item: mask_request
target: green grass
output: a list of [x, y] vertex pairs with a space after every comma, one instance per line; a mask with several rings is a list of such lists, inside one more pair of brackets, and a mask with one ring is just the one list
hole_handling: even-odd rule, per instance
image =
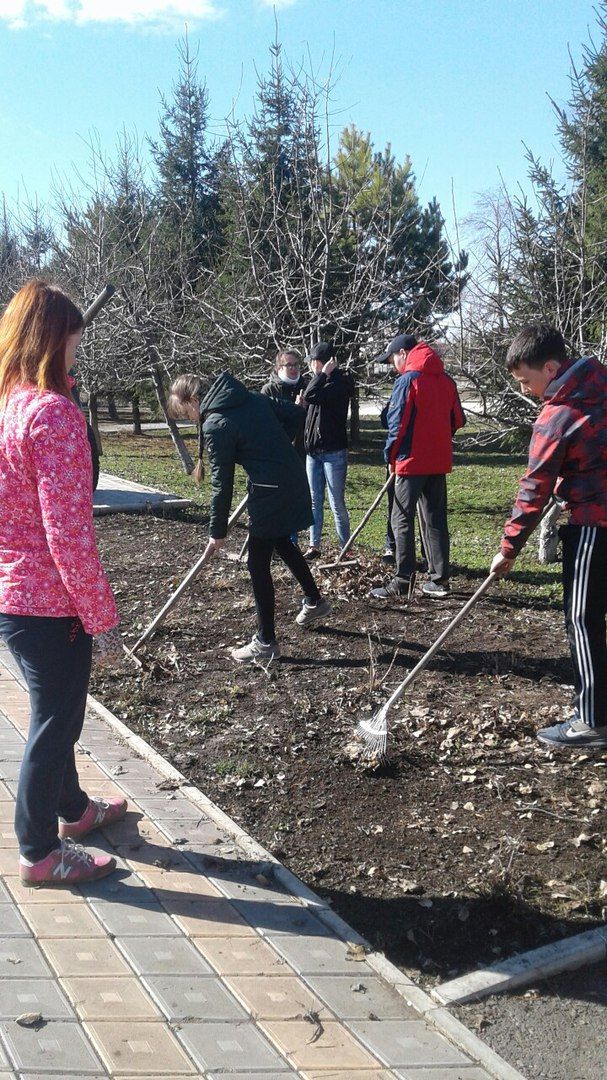
[[[498, 548], [504, 522], [509, 513], [526, 458], [519, 453], [502, 453], [491, 450], [458, 451], [456, 442], [455, 465], [449, 480], [449, 514], [452, 562], [455, 570], [479, 578], [486, 575], [492, 557]], [[119, 476], [191, 498], [194, 503], [193, 512], [184, 516], [199, 516], [207, 512], [209, 500], [209, 477], [199, 489], [183, 472], [168, 434], [160, 429], [138, 437], [123, 433], [104, 435], [102, 468]], [[363, 418], [361, 446], [351, 450], [347, 489], [347, 500], [353, 530], [385, 481], [385, 471], [381, 452], [385, 436], [377, 420]], [[533, 537], [518, 560], [512, 577], [501, 586], [507, 593], [514, 589], [530, 596], [539, 594], [546, 600], [555, 601], [560, 597], [559, 565], [543, 566], [537, 562], [537, 545]], [[385, 503], [378, 508], [361, 536], [363, 546], [382, 552], [385, 538]], [[241, 470], [237, 470], [234, 503], [245, 492], [245, 477]], [[336, 542], [332, 516], [327, 506], [325, 516], [325, 530], [329, 539]], [[186, 442], [194, 458], [196, 453], [196, 436], [192, 429], [185, 432]]]

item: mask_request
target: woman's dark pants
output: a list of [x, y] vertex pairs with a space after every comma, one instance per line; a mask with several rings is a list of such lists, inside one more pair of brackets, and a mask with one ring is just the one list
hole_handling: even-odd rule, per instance
[[275, 551], [291, 572], [302, 588], [305, 598], [312, 604], [316, 604], [320, 598], [320, 594], [312, 576], [310, 569], [299, 548], [293, 544], [289, 537], [273, 538], [258, 538], [249, 536], [248, 563], [247, 563], [251, 578], [257, 614], [258, 628], [258, 636], [265, 644], [275, 641], [275, 593], [270, 569], [272, 556]]
[[33, 862], [42, 859], [58, 846], [58, 815], [69, 821], [79, 820], [87, 806], [87, 797], [80, 787], [75, 763], [74, 746], [82, 731], [91, 668], [92, 636], [86, 634], [79, 619], [72, 617], [41, 617], [0, 614], [0, 633], [24, 676], [29, 693], [31, 713], [29, 731], [20, 773], [16, 803], [15, 827], [21, 854]]

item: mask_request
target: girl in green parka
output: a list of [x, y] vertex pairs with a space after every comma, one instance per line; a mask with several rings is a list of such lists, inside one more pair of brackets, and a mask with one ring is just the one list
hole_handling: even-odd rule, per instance
[[215, 380], [203, 397], [203, 381], [196, 375], [180, 375], [171, 386], [169, 407], [172, 415], [200, 422], [201, 444], [206, 449], [211, 471], [210, 539], [216, 552], [224, 543], [233, 491], [235, 465], [240, 464], [248, 475], [249, 548], [248, 564], [256, 607], [258, 628], [249, 645], [231, 650], [232, 658], [241, 663], [276, 659], [281, 655], [275, 632], [275, 596], [270, 567], [274, 551], [285, 563], [304, 591], [304, 602], [295, 622], [306, 627], [329, 614], [331, 605], [321, 596], [302, 553], [289, 536], [310, 526], [312, 519], [311, 499], [305, 469], [291, 443], [305, 421], [305, 410], [286, 401], [277, 401], [250, 391], [226, 370]]

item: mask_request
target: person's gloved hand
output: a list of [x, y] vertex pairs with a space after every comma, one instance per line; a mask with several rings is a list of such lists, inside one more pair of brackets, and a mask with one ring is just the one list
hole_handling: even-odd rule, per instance
[[93, 663], [97, 666], [105, 666], [116, 662], [123, 657], [124, 652], [123, 641], [117, 626], [111, 629], [94, 636], [93, 643]]

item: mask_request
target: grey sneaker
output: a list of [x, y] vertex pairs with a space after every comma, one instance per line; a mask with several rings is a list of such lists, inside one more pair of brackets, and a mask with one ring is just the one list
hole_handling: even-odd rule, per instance
[[429, 580], [422, 585], [422, 591], [423, 595], [436, 599], [444, 598], [449, 596], [450, 590], [449, 582], [438, 582]]
[[231, 649], [231, 655], [233, 659], [239, 663], [268, 662], [279, 658], [281, 654], [280, 649], [276, 641], [269, 644], [262, 643], [256, 634], [249, 644], [240, 648], [235, 648]]
[[302, 608], [296, 617], [296, 623], [301, 626], [308, 626], [317, 621], [324, 618], [330, 614], [332, 609], [330, 603], [325, 599], [321, 597], [316, 605], [309, 605], [307, 601], [304, 601]]
[[411, 592], [411, 583], [404, 583], [402, 587], [393, 579], [384, 586], [373, 588], [370, 595], [375, 599], [408, 599]]
[[585, 723], [578, 717], [574, 716], [569, 720], [538, 731], [536, 736], [541, 742], [552, 745], [565, 746], [582, 749], [607, 748], [607, 725], [596, 727], [591, 727]]

